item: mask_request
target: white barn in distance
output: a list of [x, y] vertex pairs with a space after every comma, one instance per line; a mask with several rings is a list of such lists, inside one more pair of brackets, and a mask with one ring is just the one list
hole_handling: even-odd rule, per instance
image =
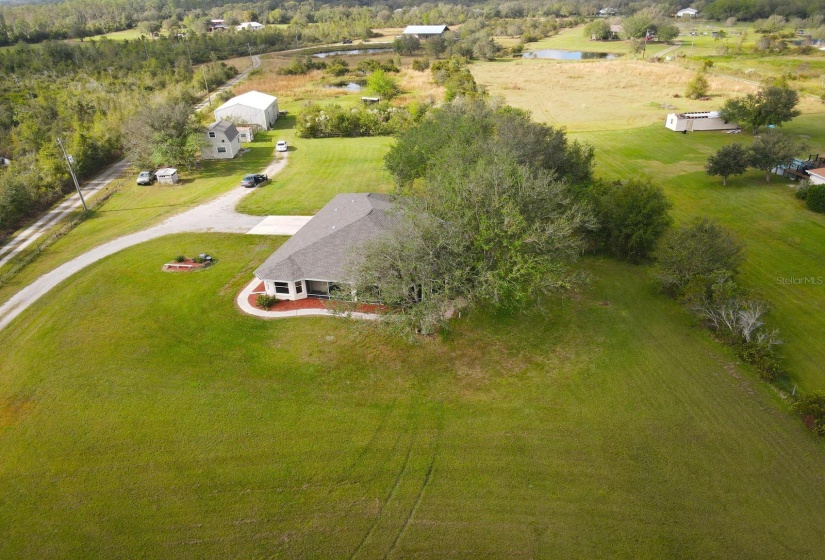
[[408, 25], [401, 34], [404, 36], [414, 36], [423, 39], [431, 37], [444, 35], [443, 34], [451, 29], [446, 25]]
[[695, 131], [730, 130], [739, 128], [737, 123], [725, 121], [717, 110], [707, 112], [698, 112], [672, 113], [667, 116], [665, 127], [671, 130], [684, 133]]
[[698, 10], [691, 8], [686, 8], [678, 11], [675, 15], [680, 18], [688, 17], [690, 18], [694, 17], [698, 14]]
[[217, 121], [226, 120], [239, 124], [257, 125], [264, 130], [269, 130], [275, 123], [278, 117], [278, 104], [277, 97], [255, 91], [250, 91], [229, 100], [215, 110], [214, 114]]

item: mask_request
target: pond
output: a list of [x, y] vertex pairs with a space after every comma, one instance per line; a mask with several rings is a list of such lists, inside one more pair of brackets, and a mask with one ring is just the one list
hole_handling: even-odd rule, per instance
[[345, 83], [335, 84], [324, 86], [327, 88], [334, 89], [338, 89], [351, 92], [358, 92], [362, 90], [363, 86], [360, 84], [354, 82]]
[[546, 59], [569, 60], [586, 60], [597, 59], [610, 60], [618, 57], [621, 55], [599, 52], [575, 51], [544, 49], [542, 50], [530, 51], [523, 54], [521, 58], [535, 58]]
[[312, 57], [323, 58], [332, 56], [347, 55], [372, 54], [393, 52], [393, 49], [389, 48], [368, 48], [364, 49], [345, 50], [322, 52], [313, 54]]

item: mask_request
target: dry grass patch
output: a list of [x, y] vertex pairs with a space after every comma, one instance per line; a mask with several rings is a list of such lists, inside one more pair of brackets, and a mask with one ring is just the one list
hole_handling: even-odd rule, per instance
[[486, 86], [491, 94], [503, 96], [509, 104], [531, 111], [536, 120], [564, 126], [571, 130], [584, 131], [639, 127], [662, 121], [669, 111], [710, 110], [719, 108], [726, 97], [754, 92], [757, 86], [718, 76], [709, 76], [713, 99], [709, 101], [693, 101], [682, 98], [686, 82], [693, 76], [693, 72], [671, 64], [655, 64], [633, 60], [577, 63], [525, 59], [505, 62], [484, 62], [472, 64], [471, 69], [477, 81]]

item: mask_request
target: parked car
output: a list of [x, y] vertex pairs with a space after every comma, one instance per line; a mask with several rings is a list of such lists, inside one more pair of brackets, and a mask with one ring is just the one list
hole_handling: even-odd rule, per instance
[[256, 187], [268, 180], [268, 176], [264, 174], [248, 174], [243, 178], [241, 182], [241, 186], [247, 188], [251, 188]]
[[345, 38], [341, 40], [342, 44], [352, 44], [352, 40], [347, 38]]
[[278, 152], [285, 152], [288, 150], [288, 146], [286, 141], [281, 140], [276, 143], [275, 150]]
[[140, 172], [138, 176], [136, 181], [137, 185], [150, 185], [154, 183], [157, 179], [156, 173], [153, 171], [145, 170]]

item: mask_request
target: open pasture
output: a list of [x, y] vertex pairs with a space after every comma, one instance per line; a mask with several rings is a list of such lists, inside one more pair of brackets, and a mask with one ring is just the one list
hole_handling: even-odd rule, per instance
[[[825, 537], [821, 520], [825, 514], [825, 446], [780, 409], [781, 404], [677, 305], [655, 293], [642, 269], [594, 259], [586, 263], [595, 280], [574, 300], [551, 302], [549, 316], [497, 317], [479, 314], [456, 321], [450, 334], [411, 345], [346, 320], [331, 318], [265, 321], [240, 315], [232, 301], [255, 267], [278, 245], [279, 239], [237, 235], [173, 235], [119, 253], [78, 274], [0, 334], [4, 357], [0, 364], [0, 556], [9, 558], [146, 557], [298, 557], [407, 558], [553, 557], [814, 559], [820, 556]], [[171, 256], [207, 251], [218, 263], [201, 273], [169, 274], [159, 269]]]
[[611, 130], [633, 128], [663, 121], [669, 112], [712, 110], [718, 109], [726, 97], [754, 92], [757, 86], [723, 77], [708, 76], [711, 87], [712, 100], [706, 101], [695, 101], [683, 98], [685, 85], [695, 73], [669, 62], [654, 63], [626, 60], [575, 62], [545, 60], [519, 59], [515, 60], [475, 63], [470, 67], [476, 81], [486, 86], [491, 94], [501, 96], [510, 104], [530, 111], [537, 121], [564, 126], [571, 131]]

